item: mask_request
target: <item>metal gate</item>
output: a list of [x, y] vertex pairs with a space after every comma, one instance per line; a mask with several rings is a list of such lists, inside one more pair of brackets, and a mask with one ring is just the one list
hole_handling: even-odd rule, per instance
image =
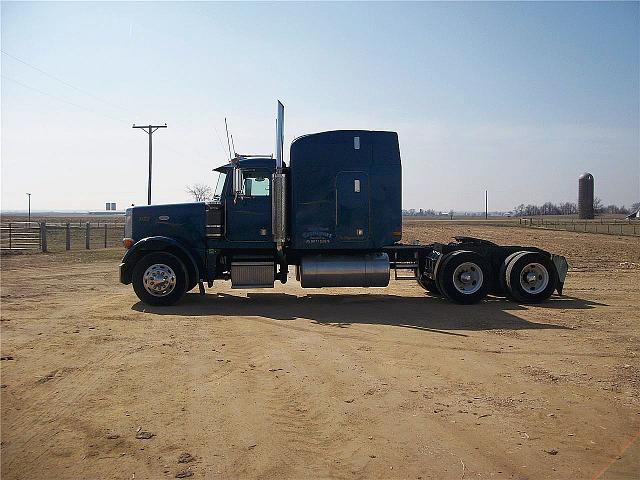
[[40, 225], [35, 222], [5, 222], [0, 225], [0, 250], [5, 251], [39, 251], [41, 247]]

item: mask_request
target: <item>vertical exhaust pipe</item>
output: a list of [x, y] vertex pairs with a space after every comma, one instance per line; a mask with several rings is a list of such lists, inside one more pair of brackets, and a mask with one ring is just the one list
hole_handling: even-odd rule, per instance
[[277, 107], [276, 134], [276, 146], [275, 171], [272, 178], [272, 229], [273, 239], [279, 256], [282, 261], [281, 266], [281, 273], [286, 281], [286, 266], [283, 260], [283, 246], [286, 241], [287, 235], [286, 206], [287, 202], [286, 197], [286, 176], [283, 172], [284, 123], [284, 105], [278, 100]]
[[277, 106], [276, 135], [276, 170], [279, 174], [282, 170], [283, 166], [283, 156], [284, 134], [284, 106], [278, 99]]

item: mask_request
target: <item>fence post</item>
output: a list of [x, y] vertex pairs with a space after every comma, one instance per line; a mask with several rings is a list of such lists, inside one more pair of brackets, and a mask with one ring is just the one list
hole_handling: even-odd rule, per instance
[[46, 222], [41, 222], [40, 225], [40, 237], [41, 249], [43, 253], [46, 253], [48, 249], [47, 240]]
[[107, 224], [105, 221], [104, 228], [104, 248], [107, 248]]
[[88, 222], [86, 222], [85, 227], [86, 232], [85, 233], [85, 245], [86, 249], [90, 249], [90, 223]]
[[71, 232], [70, 223], [66, 223], [66, 250], [68, 251], [70, 250], [71, 242]]
[[12, 247], [12, 225], [10, 221], [8, 226], [9, 228], [9, 248], [11, 251]]

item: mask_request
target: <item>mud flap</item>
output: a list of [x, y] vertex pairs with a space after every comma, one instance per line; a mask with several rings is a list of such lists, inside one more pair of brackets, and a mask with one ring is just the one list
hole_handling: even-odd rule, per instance
[[562, 292], [568, 270], [569, 267], [566, 258], [563, 256], [552, 254], [551, 259], [555, 267], [557, 276], [557, 285], [556, 289], [559, 295], [562, 295]]

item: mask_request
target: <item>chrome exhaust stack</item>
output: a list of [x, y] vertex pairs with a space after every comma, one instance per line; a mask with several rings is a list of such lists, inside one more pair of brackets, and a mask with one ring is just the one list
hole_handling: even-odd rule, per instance
[[277, 251], [281, 255], [287, 234], [286, 227], [286, 176], [283, 172], [284, 121], [284, 105], [278, 100], [277, 109], [276, 132], [276, 152], [275, 156], [276, 164], [276, 169], [272, 179], [272, 232]]
[[278, 100], [277, 107], [276, 134], [276, 172], [281, 173], [283, 166], [283, 155], [284, 133], [284, 105]]

